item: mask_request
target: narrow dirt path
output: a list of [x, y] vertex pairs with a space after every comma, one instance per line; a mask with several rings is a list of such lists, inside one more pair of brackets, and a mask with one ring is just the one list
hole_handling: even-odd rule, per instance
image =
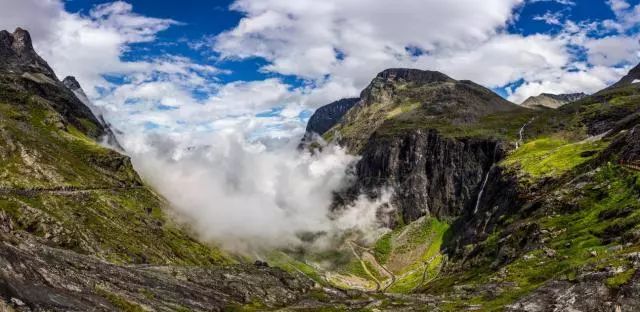
[[355, 249], [354, 246], [358, 246], [358, 245], [351, 241], [349, 241], [349, 246], [352, 252], [356, 258], [357, 258], [361, 265], [363, 269], [372, 279], [376, 284], [376, 291], [380, 291], [381, 289], [381, 284], [379, 280], [370, 272], [363, 259], [362, 258]]
[[33, 188], [14, 188], [0, 187], [0, 195], [16, 195], [31, 196], [44, 193], [63, 195], [83, 194], [85, 193], [103, 191], [119, 191], [124, 190], [141, 189], [145, 186], [134, 186], [112, 187], [94, 187], [84, 188], [64, 186], [65, 187], [43, 188], [39, 187]]
[[427, 276], [428, 270], [431, 264], [435, 259], [438, 255], [431, 256], [428, 260], [423, 263], [424, 264], [424, 268], [421, 282], [413, 289], [415, 290], [419, 288], [429, 282], [435, 278], [439, 275], [440, 268], [438, 268], [438, 272], [432, 277], [427, 282]]
[[[369, 248], [359, 245], [353, 241], [349, 241], [350, 245], [353, 251], [355, 252], [354, 246], [364, 251], [362, 253], [367, 255], [367, 259], [377, 268], [382, 269], [378, 271], [383, 271], [388, 278], [380, 284], [380, 281], [372, 275], [373, 278], [379, 283], [380, 287], [379, 291], [385, 291], [396, 282], [397, 279], [396, 276], [376, 259], [373, 251]], [[366, 267], [363, 261], [363, 257], [358, 255], [362, 265]], [[370, 273], [367, 268], [366, 271]]]

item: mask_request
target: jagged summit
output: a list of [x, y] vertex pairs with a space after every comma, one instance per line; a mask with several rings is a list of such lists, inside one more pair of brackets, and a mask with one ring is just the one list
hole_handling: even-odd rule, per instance
[[112, 147], [119, 151], [124, 151], [124, 149], [119, 142], [115, 133], [119, 132], [113, 128], [111, 124], [106, 121], [103, 110], [93, 104], [86, 94], [82, 88], [80, 84], [74, 76], [68, 76], [63, 79], [62, 83], [65, 87], [74, 93], [77, 98], [84, 104], [88, 107], [100, 123], [100, 124], [104, 129], [104, 139], [106, 139], [107, 144]]
[[74, 76], [67, 76], [62, 81], [65, 86], [71, 90], [75, 90], [82, 89], [80, 84]]
[[34, 50], [29, 32], [21, 28], [18, 28], [12, 33], [5, 30], [0, 31], [0, 71], [19, 74], [30, 73], [40, 73], [56, 81], [58, 80], [54, 72], [44, 59], [41, 58]]
[[535, 96], [530, 97], [521, 104], [521, 106], [529, 108], [540, 108], [544, 107], [551, 108], [557, 108], [563, 105], [579, 100], [588, 96], [587, 94], [583, 93], [562, 94], [558, 94], [542, 93], [541, 95]]
[[84, 94], [66, 86], [79, 87], [79, 83], [74, 79], [69, 78], [61, 82], [46, 61], [40, 57], [34, 49], [29, 32], [21, 28], [17, 28], [13, 33], [4, 30], [0, 32], [0, 76], [2, 80], [0, 87], [8, 89], [12, 92], [27, 94], [46, 100], [62, 117], [60, 126], [65, 127], [69, 123], [92, 138], [99, 139], [105, 135], [104, 122], [99, 121], [88, 100]]
[[88, 107], [89, 107], [96, 116], [101, 115], [96, 111], [91, 102], [86, 95], [80, 84], [74, 76], [66, 76], [62, 82], [64, 86], [75, 94], [78, 98], [80, 100]]

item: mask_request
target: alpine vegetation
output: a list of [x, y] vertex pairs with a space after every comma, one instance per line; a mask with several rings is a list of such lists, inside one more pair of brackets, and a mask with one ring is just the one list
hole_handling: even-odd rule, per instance
[[324, 0], [124, 1], [0, 0], [0, 41], [0, 311], [617, 311], [640, 311], [640, 64], [640, 5], [637, 1], [413, 0]]

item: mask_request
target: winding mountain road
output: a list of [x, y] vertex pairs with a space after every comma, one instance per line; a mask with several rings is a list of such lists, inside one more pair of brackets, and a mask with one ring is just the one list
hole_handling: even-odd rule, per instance
[[0, 187], [0, 195], [11, 195], [32, 196], [44, 193], [63, 195], [83, 194], [86, 193], [102, 191], [116, 191], [136, 189], [143, 189], [145, 186], [133, 186], [111, 187], [92, 187], [84, 188], [69, 186], [61, 186], [63, 187], [43, 188], [45, 187], [25, 188], [18, 188]]

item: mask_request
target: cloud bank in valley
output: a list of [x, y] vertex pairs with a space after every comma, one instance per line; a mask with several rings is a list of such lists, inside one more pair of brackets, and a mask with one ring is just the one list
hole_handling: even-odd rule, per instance
[[[349, 173], [350, 166], [358, 159], [337, 146], [328, 146], [317, 154], [297, 150], [294, 143], [270, 147], [260, 142], [248, 142], [236, 132], [225, 132], [212, 135], [194, 147], [183, 143], [179, 138], [155, 137], [142, 139], [145, 143], [126, 141], [125, 146], [129, 148], [136, 166], [147, 180], [172, 203], [179, 215], [206, 241], [218, 242], [228, 249], [247, 251], [262, 248], [290, 247], [301, 246], [300, 233], [324, 233], [324, 238], [331, 238], [345, 232], [356, 231], [370, 237], [382, 229], [376, 217], [376, 211], [390, 196], [384, 196], [377, 200], [371, 201], [363, 197], [341, 213], [336, 214], [329, 212], [334, 192], [347, 186], [352, 177]], [[321, 239], [316, 248], [328, 243]]]
[[[182, 42], [178, 37], [168, 44], [184, 44], [197, 52], [214, 55], [210, 63], [179, 54], [145, 55], [134, 58], [124, 56], [144, 43], [159, 48], [158, 35], [169, 28], [185, 26], [185, 21], [145, 16], [126, 1], [107, 2], [78, 12], [68, 12], [62, 0], [0, 0], [0, 28], [11, 30], [19, 26], [30, 30], [39, 53], [50, 63], [59, 76], [76, 75], [88, 95], [115, 127], [123, 131], [123, 142], [143, 176], [174, 204], [178, 212], [206, 239], [269, 245], [300, 243], [296, 235], [302, 231], [339, 232], [355, 227], [367, 232], [377, 229], [374, 210], [381, 202], [359, 201], [348, 213], [334, 220], [327, 215], [333, 192], [349, 182], [348, 168], [355, 158], [332, 146], [319, 155], [298, 154], [293, 146], [304, 131], [307, 112], [339, 98], [354, 96], [369, 83], [376, 73], [390, 67], [410, 67], [441, 71], [457, 79], [470, 79], [501, 92], [516, 103], [538, 93], [593, 92], [620, 78], [629, 68], [640, 60], [638, 34], [640, 3], [622, 0], [603, 0], [600, 4], [611, 12], [609, 18], [593, 20], [573, 20], [566, 8], [577, 6], [576, 1], [492, 0], [483, 1], [397, 0], [391, 8], [386, 1], [356, 0], [235, 0], [229, 8], [242, 16], [228, 28]], [[565, 8], [531, 18], [537, 23], [549, 25], [548, 31], [525, 34], [516, 28], [522, 9], [538, 2], [553, 2]], [[224, 81], [220, 78], [234, 70], [233, 64], [258, 60], [264, 79]], [[286, 147], [273, 143], [290, 140]], [[222, 64], [231, 64], [228, 69], [217, 68]]]

